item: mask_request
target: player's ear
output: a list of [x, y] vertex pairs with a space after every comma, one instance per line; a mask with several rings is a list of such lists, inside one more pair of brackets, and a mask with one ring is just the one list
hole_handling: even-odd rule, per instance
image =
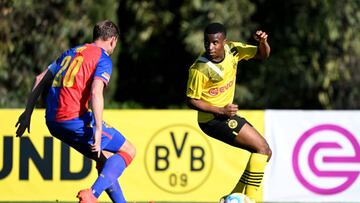
[[114, 36], [112, 37], [111, 38], [110, 43], [112, 47], [115, 47], [117, 42], [117, 38]]

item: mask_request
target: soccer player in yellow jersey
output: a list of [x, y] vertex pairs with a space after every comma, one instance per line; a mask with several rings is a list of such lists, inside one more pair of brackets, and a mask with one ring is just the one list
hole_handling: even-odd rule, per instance
[[211, 23], [204, 29], [204, 42], [205, 52], [199, 56], [189, 70], [189, 76], [187, 86], [187, 102], [189, 107], [198, 111], [198, 123], [203, 132], [212, 137], [233, 146], [251, 151], [251, 155], [244, 172], [240, 178], [239, 182], [231, 193], [237, 192], [246, 194], [251, 199], [257, 202], [261, 202], [261, 194], [259, 194], [260, 187], [266, 165], [270, 158], [272, 153], [267, 142], [247, 120], [237, 115], [238, 105], [233, 104], [235, 89], [237, 66], [239, 61], [251, 59], [266, 59], [270, 53], [270, 47], [267, 41], [268, 34], [260, 30], [256, 31], [255, 38], [259, 43], [258, 46], [249, 45], [238, 42], [234, 42], [226, 40], [226, 28], [221, 23]]

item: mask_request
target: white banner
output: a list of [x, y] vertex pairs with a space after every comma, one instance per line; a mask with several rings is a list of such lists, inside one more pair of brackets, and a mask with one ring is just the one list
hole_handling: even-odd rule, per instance
[[290, 111], [284, 110], [269, 110], [265, 112], [265, 134], [273, 151], [273, 155], [265, 173], [264, 186], [264, 201], [271, 201], [290, 202], [294, 201], [301, 202], [356, 202], [360, 201], [360, 149], [359, 145], [360, 141], [360, 111], [308, 111], [294, 110]]

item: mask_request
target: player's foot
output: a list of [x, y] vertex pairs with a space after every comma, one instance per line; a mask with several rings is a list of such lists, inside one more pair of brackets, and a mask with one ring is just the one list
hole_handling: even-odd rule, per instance
[[[243, 195], [243, 202], [246, 203], [256, 203], [256, 201], [254, 200], [252, 200], [248, 197], [246, 195], [240, 194]], [[231, 195], [230, 193], [230, 195], [226, 195], [222, 197], [219, 201], [219, 203], [225, 203], [229, 201], [226, 201], [227, 197]]]
[[97, 199], [93, 194], [91, 189], [84, 189], [79, 191], [76, 197], [79, 199], [79, 203], [98, 203]]

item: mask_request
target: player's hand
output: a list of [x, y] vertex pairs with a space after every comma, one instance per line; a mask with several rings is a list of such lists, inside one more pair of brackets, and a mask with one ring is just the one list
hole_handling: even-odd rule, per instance
[[100, 157], [101, 149], [101, 130], [96, 130], [94, 136], [94, 144], [91, 145], [91, 148], [92, 152], [97, 152], [97, 156]]
[[267, 37], [268, 37], [267, 33], [261, 30], [257, 30], [254, 36], [255, 40], [259, 42], [259, 43], [263, 43], [267, 42]]
[[229, 117], [235, 116], [238, 110], [238, 105], [234, 104], [226, 104], [228, 105], [224, 106], [224, 115], [228, 116]]
[[19, 117], [17, 122], [15, 126], [16, 128], [17, 126], [16, 137], [21, 137], [26, 129], [27, 129], [28, 133], [30, 133], [30, 128], [31, 114], [27, 113], [28, 112], [23, 112]]

